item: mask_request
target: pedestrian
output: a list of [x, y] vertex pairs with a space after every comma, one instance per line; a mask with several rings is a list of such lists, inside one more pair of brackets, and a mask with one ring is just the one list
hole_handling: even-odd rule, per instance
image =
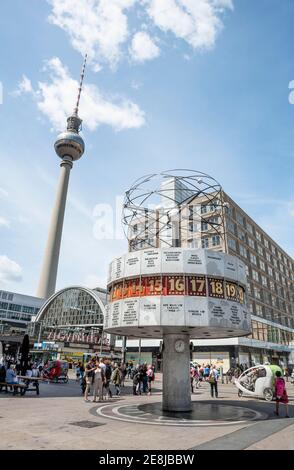
[[155, 379], [155, 376], [154, 369], [151, 364], [150, 364], [147, 369], [147, 375], [148, 391], [148, 395], [151, 395], [151, 387], [152, 383]]
[[133, 377], [133, 395], [138, 395], [139, 391], [141, 395], [141, 390], [139, 390], [140, 383], [140, 373], [138, 369], [137, 368], [134, 372]]
[[107, 399], [110, 398], [112, 398], [112, 393], [110, 387], [110, 383], [112, 372], [112, 370], [109, 359], [108, 361], [107, 359], [105, 362], [105, 380], [104, 385], [105, 395]]
[[115, 385], [116, 391], [116, 396], [120, 396], [120, 390], [121, 380], [122, 374], [119, 368], [118, 364], [114, 364], [114, 369], [111, 376], [111, 380], [114, 385]]
[[127, 378], [130, 379], [131, 379], [132, 373], [132, 365], [130, 364], [128, 364], [127, 371]]
[[79, 363], [77, 363], [75, 371], [76, 371], [76, 381], [79, 381], [80, 379], [80, 368]]
[[211, 397], [214, 398], [214, 392], [215, 394], [215, 398], [218, 398], [218, 389], [217, 385], [218, 379], [218, 373], [216, 369], [216, 368], [215, 364], [211, 369], [210, 371], [208, 380], [210, 384], [211, 390]]
[[[92, 381], [94, 374], [95, 368], [92, 362], [90, 360], [86, 366], [85, 373], [85, 379], [84, 400], [87, 402], [89, 402], [88, 396], [90, 392], [91, 384], [92, 386]], [[83, 387], [83, 383], [82, 381], [82, 385]]]
[[122, 364], [120, 368], [121, 376], [121, 386], [124, 387], [124, 383], [127, 373], [127, 369], [126, 364]]
[[143, 367], [142, 365], [142, 379], [143, 393], [148, 393], [148, 384], [147, 367], [147, 363], [144, 363]]
[[287, 394], [285, 380], [284, 380], [280, 371], [276, 371], [276, 376], [275, 387], [276, 407], [275, 415], [279, 416], [279, 404], [281, 403], [285, 404], [286, 412], [285, 418], [289, 418], [288, 411], [288, 396]]
[[207, 364], [204, 369], [204, 379], [206, 382], [209, 378], [210, 372], [210, 366]]
[[191, 365], [190, 370], [190, 379], [191, 389], [191, 393], [194, 393], [194, 367], [195, 366]]
[[104, 374], [104, 367], [102, 367], [102, 363], [98, 360], [97, 359], [95, 370], [93, 371], [94, 375], [92, 380], [93, 386], [93, 402], [96, 402], [97, 394], [99, 402], [103, 400], [103, 384], [105, 379]]
[[83, 381], [84, 376], [85, 372], [85, 368], [83, 362], [81, 362], [79, 363], [80, 371], [80, 380]]

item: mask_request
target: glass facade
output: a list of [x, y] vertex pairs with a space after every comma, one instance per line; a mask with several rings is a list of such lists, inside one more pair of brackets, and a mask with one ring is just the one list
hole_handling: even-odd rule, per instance
[[69, 288], [59, 293], [45, 308], [41, 310], [40, 315], [36, 320], [41, 321], [43, 326], [57, 327], [64, 326], [82, 326], [99, 325], [103, 324], [103, 312], [96, 298], [87, 291], [80, 288]]

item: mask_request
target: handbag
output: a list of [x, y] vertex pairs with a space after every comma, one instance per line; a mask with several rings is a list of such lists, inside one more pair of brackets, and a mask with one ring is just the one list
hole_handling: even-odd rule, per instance
[[209, 381], [210, 384], [215, 384], [216, 380], [215, 381], [215, 377], [213, 373], [209, 376], [208, 382]]

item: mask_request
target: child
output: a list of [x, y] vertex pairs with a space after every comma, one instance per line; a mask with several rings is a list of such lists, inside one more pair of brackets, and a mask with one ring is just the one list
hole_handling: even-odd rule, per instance
[[286, 407], [286, 413], [285, 417], [289, 419], [288, 412], [288, 396], [287, 394], [285, 382], [281, 375], [282, 375], [280, 371], [277, 371], [275, 375], [276, 375], [275, 389], [276, 403], [276, 409], [275, 413], [278, 417], [279, 415], [279, 403], [284, 403]]

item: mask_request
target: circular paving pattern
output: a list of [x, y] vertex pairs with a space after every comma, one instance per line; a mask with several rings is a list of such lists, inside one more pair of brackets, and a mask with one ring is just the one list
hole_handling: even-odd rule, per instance
[[191, 412], [176, 413], [162, 411], [162, 402], [150, 403], [142, 405], [134, 404], [124, 404], [112, 403], [101, 406], [95, 410], [98, 415], [102, 417], [126, 422], [157, 425], [174, 426], [219, 426], [240, 424], [256, 420], [263, 420], [267, 418], [266, 414], [241, 406], [236, 406], [220, 403], [211, 403], [203, 402], [192, 402], [193, 407]]

